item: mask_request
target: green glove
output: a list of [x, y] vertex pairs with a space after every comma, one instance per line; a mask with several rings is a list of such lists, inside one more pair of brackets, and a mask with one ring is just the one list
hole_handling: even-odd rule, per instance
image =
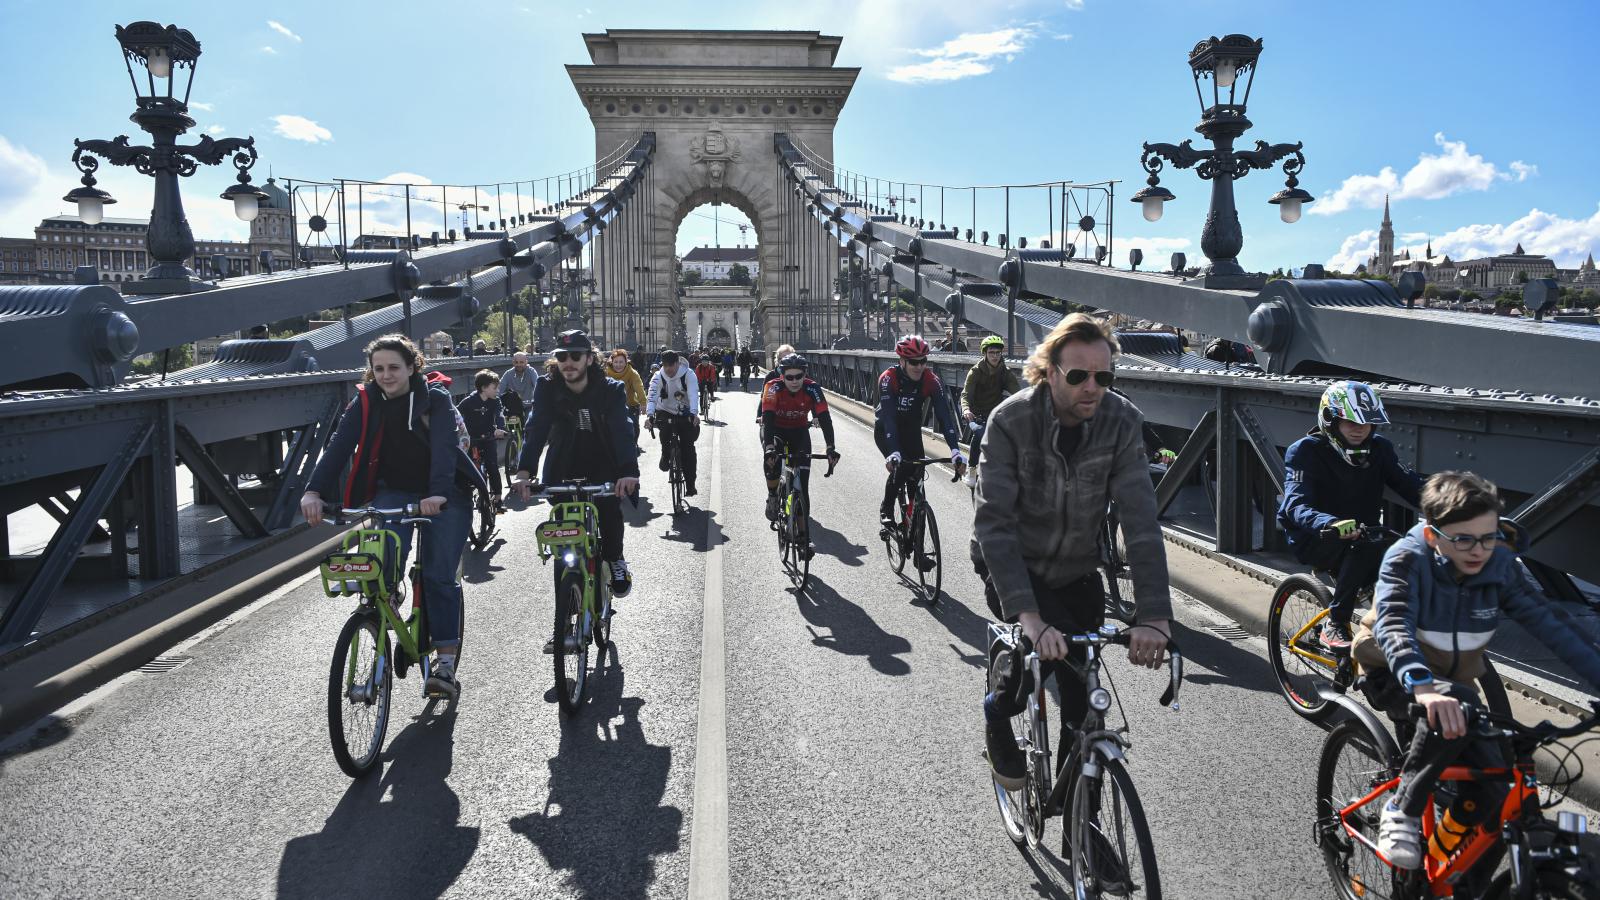
[[1358, 531], [1360, 527], [1359, 523], [1353, 519], [1344, 519], [1334, 523], [1331, 527], [1335, 529], [1341, 539], [1348, 539], [1354, 536]]
[[1156, 461], [1160, 463], [1170, 465], [1177, 459], [1177, 453], [1167, 448], [1161, 448], [1156, 452], [1155, 457]]

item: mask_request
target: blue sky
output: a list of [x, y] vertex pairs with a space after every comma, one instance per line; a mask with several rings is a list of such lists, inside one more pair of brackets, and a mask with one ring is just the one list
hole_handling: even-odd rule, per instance
[[[1304, 141], [1308, 162], [1301, 184], [1318, 198], [1297, 225], [1282, 225], [1266, 199], [1282, 185], [1281, 173], [1257, 171], [1236, 185], [1248, 267], [1263, 269], [1322, 261], [1352, 266], [1374, 246], [1384, 191], [1391, 193], [1399, 243], [1466, 257], [1524, 247], [1571, 267], [1600, 245], [1600, 179], [1591, 160], [1600, 130], [1595, 104], [1594, 51], [1600, 40], [1600, 3], [1571, 2], [1323, 2], [1099, 0], [856, 0], [549, 3], [544, 0], [457, 3], [340, 3], [287, 1], [251, 8], [215, 3], [83, 4], [5, 0], [6, 35], [0, 75], [14, 90], [0, 129], [0, 235], [28, 235], [41, 217], [70, 210], [58, 199], [77, 182], [69, 162], [73, 139], [130, 133], [131, 93], [112, 32], [114, 25], [141, 16], [191, 29], [204, 45], [193, 96], [200, 131], [257, 137], [261, 171], [302, 178], [406, 179], [456, 183], [522, 180], [582, 166], [592, 145], [592, 128], [561, 66], [587, 61], [580, 34], [610, 28], [690, 27], [813, 29], [844, 36], [839, 64], [864, 68], [837, 128], [836, 151], [841, 166], [893, 179], [952, 184], [1118, 179], [1117, 247], [1141, 246], [1153, 262], [1177, 248], [1196, 260], [1209, 187], [1192, 173], [1168, 169], [1163, 183], [1179, 197], [1159, 223], [1146, 224], [1126, 198], [1141, 185], [1140, 143], [1190, 138], [1199, 111], [1185, 61], [1195, 40], [1237, 31], [1265, 39], [1265, 51], [1250, 101], [1251, 140]], [[220, 193], [232, 177], [217, 167], [185, 180], [185, 203], [200, 237], [243, 237]], [[149, 180], [120, 170], [101, 179], [123, 202], [108, 212], [142, 217], [148, 208]], [[710, 241], [712, 219], [692, 214], [680, 233], [680, 247]], [[724, 206], [722, 243], [736, 244], [738, 213]], [[1013, 232], [1044, 235], [1047, 225], [1015, 222]], [[978, 227], [1002, 230], [983, 215]]]

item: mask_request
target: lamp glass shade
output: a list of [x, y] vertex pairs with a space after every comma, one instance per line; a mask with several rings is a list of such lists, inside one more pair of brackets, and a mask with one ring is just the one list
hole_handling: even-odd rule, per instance
[[146, 57], [146, 68], [152, 77], [165, 79], [171, 77], [172, 69], [171, 58], [165, 48], [153, 48]]
[[104, 203], [99, 197], [82, 197], [77, 200], [78, 215], [84, 224], [93, 226], [102, 223], [104, 214]]
[[259, 207], [258, 199], [252, 194], [242, 193], [234, 196], [234, 212], [238, 219], [244, 222], [249, 222], [257, 218]]
[[1149, 222], [1156, 222], [1162, 217], [1164, 209], [1164, 199], [1158, 196], [1147, 196], [1142, 201], [1142, 210], [1144, 219]]
[[1237, 73], [1237, 65], [1235, 61], [1230, 59], [1222, 59], [1217, 62], [1214, 71], [1215, 82], [1218, 88], [1229, 88], [1234, 85]]
[[1300, 219], [1302, 211], [1302, 201], [1294, 198], [1286, 198], [1279, 203], [1280, 217], [1283, 223], [1292, 224]]

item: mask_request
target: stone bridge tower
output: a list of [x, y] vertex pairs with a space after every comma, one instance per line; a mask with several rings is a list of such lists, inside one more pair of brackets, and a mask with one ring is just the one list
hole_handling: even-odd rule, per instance
[[[603, 160], [648, 130], [657, 134], [653, 195], [643, 197], [653, 214], [641, 256], [650, 263], [646, 316], [658, 335], [675, 333], [684, 315], [673, 267], [676, 233], [687, 213], [705, 203], [729, 203], [745, 214], [755, 226], [760, 254], [761, 336], [767, 347], [795, 339], [787, 324], [797, 318], [786, 314], [799, 298], [784, 295], [798, 282], [783, 275], [784, 261], [794, 262], [797, 244], [784, 244], [806, 223], [786, 221], [778, 193], [780, 185], [773, 136], [782, 132], [823, 159], [834, 159], [833, 130], [860, 69], [833, 66], [842, 38], [801, 31], [610, 30], [584, 36], [592, 65], [567, 65], [568, 73], [595, 126], [597, 160]], [[828, 271], [829, 261], [801, 259], [803, 271]], [[815, 254], [827, 253], [813, 238], [808, 245]]]

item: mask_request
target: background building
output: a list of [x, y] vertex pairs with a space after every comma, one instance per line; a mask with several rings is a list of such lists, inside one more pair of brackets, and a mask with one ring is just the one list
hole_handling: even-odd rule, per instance
[[32, 238], [12, 238], [0, 237], [0, 284], [13, 285], [38, 284], [35, 265], [36, 257], [36, 240]]
[[693, 248], [681, 261], [684, 272], [697, 271], [704, 282], [728, 281], [734, 264], [743, 265], [748, 271], [752, 284], [757, 278], [761, 270], [758, 251], [755, 247], [702, 247]]

